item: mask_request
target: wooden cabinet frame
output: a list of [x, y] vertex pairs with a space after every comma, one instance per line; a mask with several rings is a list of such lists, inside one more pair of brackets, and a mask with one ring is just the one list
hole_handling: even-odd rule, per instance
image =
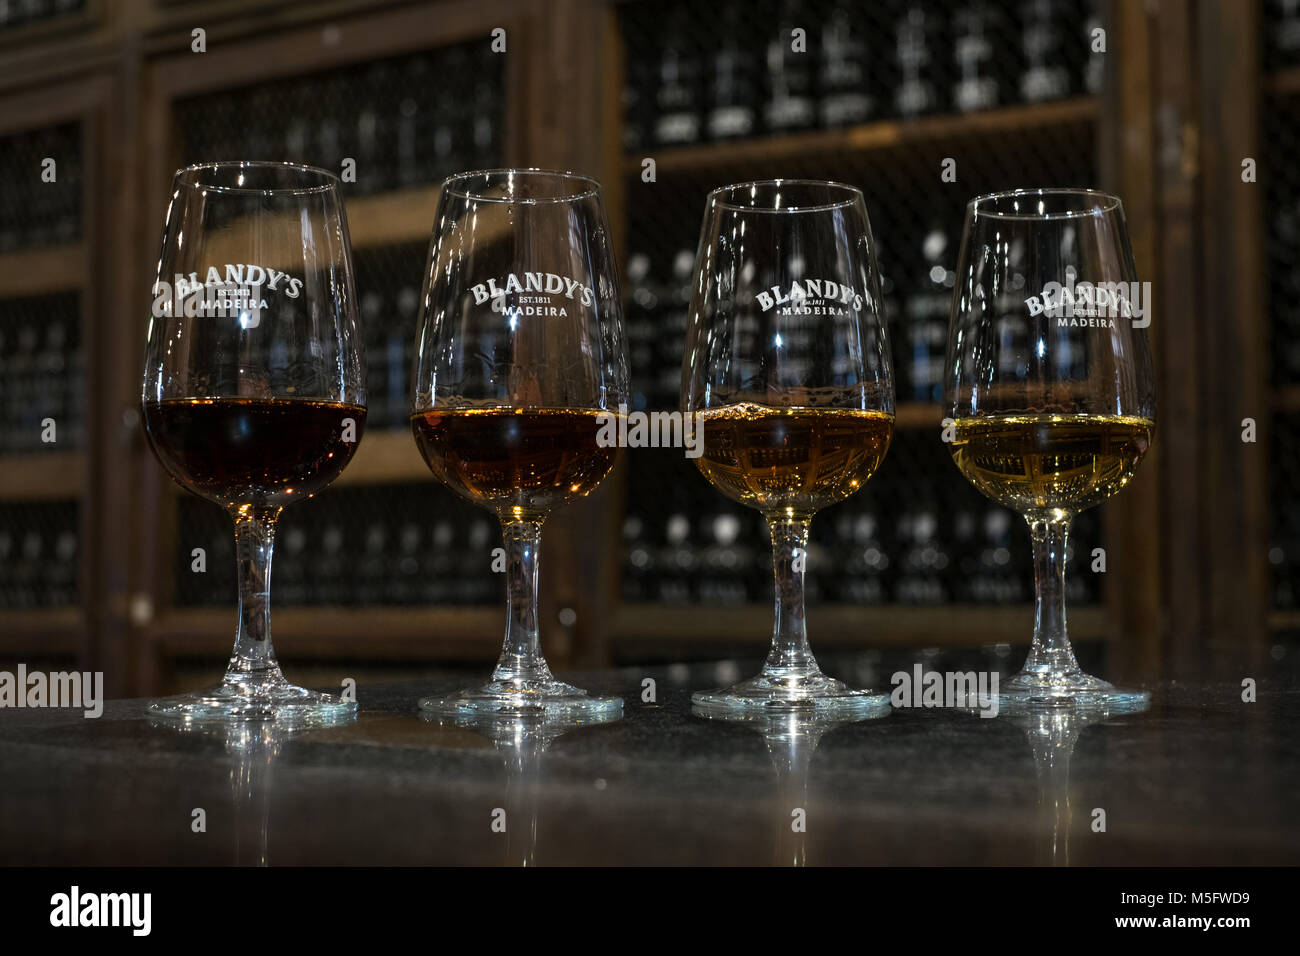
[[[110, 693], [144, 693], [157, 687], [159, 663], [177, 654], [225, 654], [235, 611], [168, 609], [162, 597], [167, 492], [136, 422], [144, 308], [176, 152], [171, 124], [175, 99], [489, 35], [496, 26], [507, 30], [505, 163], [577, 170], [602, 180], [617, 250], [627, 249], [626, 159], [621, 144], [622, 43], [615, 0], [490, 0], [158, 3], [144, 0], [92, 3], [88, 17], [74, 29], [54, 30], [38, 45], [0, 43], [0, 132], [80, 118], [86, 135], [84, 237], [74, 246], [0, 256], [0, 294], [24, 294], [64, 283], [85, 293], [88, 414], [85, 452], [58, 463], [0, 461], [0, 498], [59, 492], [82, 497], [84, 611], [4, 614], [0, 648], [63, 650], [106, 672]], [[1133, 484], [1107, 508], [1104, 535], [1109, 557], [1102, 606], [1071, 612], [1075, 636], [1112, 638], [1118, 659], [1111, 676], [1195, 670], [1225, 642], [1259, 654], [1267, 645], [1269, 605], [1267, 460], [1269, 408], [1280, 399], [1268, 386], [1266, 290], [1263, 268], [1262, 185], [1241, 182], [1240, 160], [1259, 155], [1261, 5], [1230, 0], [1107, 0], [1108, 74], [1105, 92], [1094, 100], [817, 134], [827, 148], [868, 148], [871, 136], [899, 142], [1085, 115], [1095, 117], [1103, 186], [1123, 196], [1140, 273], [1155, 286], [1153, 342], [1159, 401], [1157, 442]], [[543, 639], [555, 664], [607, 664], [620, 640], [630, 653], [670, 636], [765, 640], [767, 605], [731, 610], [625, 608], [619, 597], [626, 463], [600, 490], [548, 522], [543, 570]], [[502, 612], [497, 608], [277, 610], [276, 637], [283, 653], [404, 659], [495, 656]], [[909, 644], [970, 643], [1028, 636], [1021, 609], [991, 608], [980, 616], [893, 607], [811, 609], [820, 634]], [[353, 232], [357, 246], [428, 236], [435, 189], [359, 198], [368, 226]], [[427, 478], [407, 436], [374, 434], [372, 454], [344, 482]], [[770, 141], [674, 150], [669, 164], [765, 151], [775, 158], [789, 143]], [[1256, 445], [1240, 443], [1241, 419], [1261, 424]], [[207, 53], [189, 52], [193, 27], [206, 30]], [[933, 409], [909, 409], [918, 424]]]

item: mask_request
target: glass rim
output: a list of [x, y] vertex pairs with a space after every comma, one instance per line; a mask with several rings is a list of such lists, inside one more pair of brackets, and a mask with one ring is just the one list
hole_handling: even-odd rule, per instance
[[[748, 181], [717, 187], [708, 193], [708, 204], [731, 210], [757, 213], [784, 214], [822, 212], [846, 207], [861, 202], [865, 205], [864, 193], [860, 188], [837, 181], [796, 178], [775, 178]], [[723, 196], [745, 188], [753, 189], [757, 187], [779, 187], [784, 186], [814, 186], [842, 192], [846, 194], [842, 200], [818, 203], [814, 205], [777, 207], [745, 205], [727, 201]]]
[[[1116, 195], [1088, 187], [1045, 187], [1041, 188], [1020, 188], [984, 194], [970, 200], [967, 209], [972, 218], [987, 218], [1017, 221], [1047, 221], [1082, 218], [1103, 215], [1122, 210], [1122, 201]], [[995, 204], [1006, 199], [1031, 196], [1042, 197], [1085, 197], [1091, 201], [1088, 205], [1056, 212], [1002, 211], [985, 209], [986, 205]]]
[[[445, 178], [439, 188], [441, 194], [447, 194], [478, 202], [520, 205], [537, 205], [553, 203], [569, 203], [600, 195], [602, 185], [595, 178], [569, 170], [558, 170], [535, 167], [506, 168], [502, 167], [459, 172]], [[550, 197], [530, 197], [526, 198], [490, 196], [465, 188], [457, 188], [457, 184], [479, 178], [485, 179], [494, 175], [523, 176], [582, 184], [583, 188], [574, 190], [565, 195]]]
[[[189, 188], [233, 195], [258, 195], [267, 194], [290, 195], [304, 195], [337, 190], [339, 179], [332, 172], [318, 167], [284, 161], [248, 160], [208, 162], [193, 164], [178, 169], [174, 175], [175, 184]], [[291, 171], [319, 180], [314, 184], [264, 188], [210, 184], [199, 181], [198, 174], [203, 171], [246, 169], [271, 169], [283, 172]]]

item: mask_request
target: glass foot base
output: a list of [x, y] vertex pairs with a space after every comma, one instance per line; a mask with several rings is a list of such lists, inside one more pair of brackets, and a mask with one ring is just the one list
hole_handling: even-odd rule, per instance
[[1066, 710], [1102, 714], [1141, 713], [1150, 707], [1150, 692], [1117, 688], [1103, 680], [1078, 672], [1060, 676], [1023, 672], [1001, 683], [998, 695], [999, 712], [1011, 715], [1040, 713]]
[[358, 704], [333, 695], [313, 691], [284, 682], [268, 683], [246, 683], [226, 681], [215, 687], [194, 693], [152, 700], [147, 707], [148, 713], [157, 717], [185, 720], [273, 720], [279, 723], [319, 726], [345, 722], [355, 717]]
[[795, 714], [817, 719], [860, 720], [879, 718], [888, 715], [892, 709], [889, 695], [866, 690], [851, 689], [844, 683], [821, 674], [797, 678], [776, 679], [761, 675], [724, 689], [697, 692], [692, 695], [692, 710], [696, 715], [704, 717], [738, 717]]
[[495, 681], [480, 687], [466, 689], [447, 695], [425, 697], [418, 702], [421, 710], [437, 714], [464, 716], [485, 715], [538, 716], [549, 719], [596, 720], [603, 722], [621, 717], [624, 701], [618, 697], [595, 696], [561, 681]]

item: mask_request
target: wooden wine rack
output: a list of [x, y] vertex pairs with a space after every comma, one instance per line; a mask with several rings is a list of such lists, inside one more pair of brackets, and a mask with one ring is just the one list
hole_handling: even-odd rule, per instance
[[[0, 42], [0, 132], [78, 118], [87, 129], [84, 237], [73, 245], [0, 255], [0, 297], [66, 288], [83, 291], [88, 404], [86, 449], [73, 454], [0, 458], [0, 500], [73, 496], [82, 503], [82, 607], [28, 612], [0, 611], [0, 649], [13, 656], [57, 648], [106, 673], [110, 694], [154, 692], [164, 684], [169, 660], [226, 654], [234, 610], [180, 609], [165, 604], [171, 492], [132, 417], [137, 404], [147, 288], [176, 158], [174, 102], [185, 97], [486, 36], [497, 26], [507, 30], [505, 163], [585, 171], [602, 179], [620, 252], [627, 248], [626, 178], [640, 163], [621, 149], [619, 93], [623, 66], [617, 4], [608, 0], [448, 0], [377, 5], [361, 1], [132, 3], [90, 4], [79, 23], [30, 34], [30, 42]], [[1124, 196], [1139, 269], [1155, 278], [1159, 313], [1152, 329], [1161, 415], [1155, 450], [1130, 487], [1107, 510], [1104, 540], [1110, 555], [1103, 605], [1070, 614], [1075, 636], [1112, 639], [1122, 659], [1108, 674], [1167, 661], [1194, 662], [1212, 635], [1231, 630], [1259, 648], [1267, 641], [1265, 466], [1222, 444], [1243, 415], [1300, 404], [1291, 390], [1269, 395], [1264, 374], [1259, 194], [1240, 187], [1240, 155], [1256, 154], [1259, 95], [1300, 91], [1300, 69], [1260, 79], [1258, 4], [1215, 0], [1142, 4], [1112, 0], [1107, 9], [1110, 48], [1106, 88], [1098, 97], [798, 135], [655, 151], [660, 172], [728, 176], [791, 156], [898, 154], [919, 143], [960, 150], [988, 148], [1090, 124], [1099, 146], [1102, 186]], [[621, 653], [707, 638], [765, 640], [767, 605], [725, 610], [622, 605], [618, 563], [627, 469], [623, 464], [605, 487], [550, 522], [544, 566], [544, 641], [554, 664], [607, 662]], [[503, 611], [478, 608], [349, 610], [305, 608], [276, 611], [276, 639], [285, 654], [400, 660], [492, 657], [498, 645]], [[930, 645], [1023, 639], [1029, 608], [827, 606], [810, 610], [821, 640], [840, 646], [897, 642]], [[431, 187], [356, 198], [347, 204], [352, 238], [358, 248], [429, 238], [438, 191]], [[368, 434], [341, 482], [346, 485], [429, 479], [409, 434]], [[897, 412], [900, 429], [936, 429], [943, 414], [935, 405], [903, 403]], [[193, 27], [206, 29], [207, 53], [191, 53]], [[558, 623], [560, 608], [573, 610], [571, 625]]]

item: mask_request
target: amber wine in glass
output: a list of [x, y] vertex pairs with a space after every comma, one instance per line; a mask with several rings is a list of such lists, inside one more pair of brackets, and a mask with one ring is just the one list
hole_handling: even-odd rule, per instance
[[815, 719], [864, 719], [889, 713], [888, 696], [851, 687], [822, 673], [807, 641], [803, 585], [812, 515], [857, 493], [878, 469], [889, 447], [894, 425], [894, 391], [872, 237], [861, 192], [851, 187], [828, 182], [776, 180], [723, 187], [710, 194], [696, 268], [683, 370], [682, 407], [702, 428], [702, 453], [695, 461], [703, 476], [724, 495], [763, 513], [772, 539], [776, 598], [772, 646], [760, 675], [731, 687], [693, 694], [693, 710], [704, 717], [741, 718], [792, 713]]
[[[593, 491], [612, 469], [618, 450], [599, 441], [602, 426], [627, 400], [628, 369], [618, 288], [608, 225], [598, 183], [584, 176], [538, 170], [497, 170], [453, 176], [442, 185], [425, 286], [411, 427], [417, 444], [433, 475], [460, 496], [495, 513], [502, 524], [506, 564], [507, 625], [502, 652], [490, 683], [420, 700], [426, 712], [462, 715], [534, 715], [547, 719], [605, 721], [621, 715], [621, 698], [594, 695], [554, 678], [541, 651], [537, 612], [538, 557], [543, 523], [554, 510]], [[465, 558], [489, 562], [488, 553]]]
[[1036, 613], [1032, 646], [1023, 671], [1001, 685], [999, 709], [1011, 713], [1057, 708], [1122, 712], [1145, 709], [1150, 696], [1141, 690], [1122, 690], [1081, 671], [1067, 634], [1064, 583], [1067, 537], [1074, 514], [1103, 502], [1129, 482], [1152, 442], [1155, 417], [1153, 377], [1145, 329], [1150, 320], [1148, 287], [1138, 282], [1120, 200], [1093, 190], [1017, 190], [980, 197], [969, 203], [955, 289], [947, 357], [945, 438], [958, 469], [986, 497], [1026, 517], [1034, 549]]

